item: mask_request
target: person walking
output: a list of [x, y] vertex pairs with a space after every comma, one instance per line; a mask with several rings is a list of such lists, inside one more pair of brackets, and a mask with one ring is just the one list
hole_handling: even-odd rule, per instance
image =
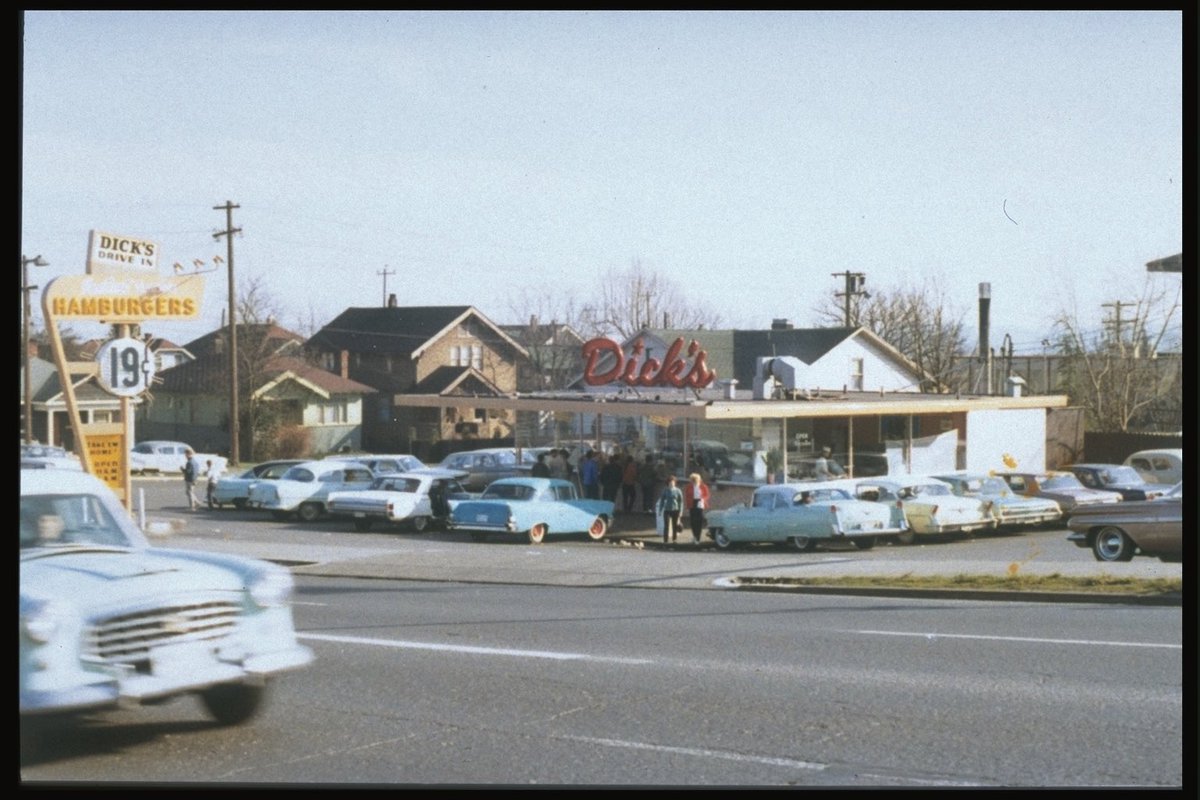
[[216, 507], [216, 503], [214, 497], [215, 490], [223, 472], [221, 462], [210, 459], [207, 462], [207, 468], [205, 472], [206, 478], [206, 499], [208, 508], [212, 509]]
[[694, 540], [697, 545], [701, 542], [705, 519], [705, 512], [710, 506], [710, 490], [700, 474], [693, 472], [689, 477], [689, 484], [684, 492], [684, 504], [689, 512], [689, 521]]
[[636, 496], [638, 479], [638, 464], [632, 455], [625, 455], [622, 473], [622, 483], [621, 487], [622, 493], [623, 509], [625, 513], [632, 513]]
[[683, 494], [676, 484], [676, 479], [674, 475], [670, 475], [656, 505], [656, 511], [663, 520], [663, 544], [675, 543], [680, 523], [680, 518], [684, 501]]
[[200, 502], [195, 493], [195, 487], [200, 471], [200, 466], [193, 449], [189, 447], [185, 449], [185, 463], [181, 469], [185, 485], [185, 492], [190, 510], [195, 511], [198, 507]]
[[642, 490], [642, 512], [647, 513], [653, 513], [657, 496], [656, 492], [657, 476], [653, 454], [647, 454], [643, 462], [637, 468], [637, 480]]

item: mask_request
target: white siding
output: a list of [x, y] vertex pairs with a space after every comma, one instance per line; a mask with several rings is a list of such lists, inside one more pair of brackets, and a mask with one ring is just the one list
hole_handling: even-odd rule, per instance
[[971, 411], [967, 413], [966, 460], [965, 468], [974, 471], [1002, 470], [1007, 468], [1004, 459], [1006, 454], [1015, 460], [1018, 469], [1043, 470], [1046, 466], [1046, 409], [1001, 409]]

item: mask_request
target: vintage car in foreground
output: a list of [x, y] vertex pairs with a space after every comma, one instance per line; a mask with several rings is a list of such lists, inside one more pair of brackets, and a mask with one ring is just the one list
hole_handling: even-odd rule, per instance
[[236, 476], [221, 477], [211, 493], [211, 504], [219, 508], [228, 504], [240, 509], [246, 507], [249, 497], [250, 487], [259, 481], [278, 480], [290, 467], [303, 462], [294, 459], [290, 460], [279, 460], [262, 462], [248, 469]]
[[355, 530], [368, 531], [374, 523], [403, 524], [417, 532], [425, 531], [431, 524], [444, 525], [453, 507], [460, 501], [477, 496], [467, 492], [458, 481], [465, 473], [435, 468], [425, 468], [393, 474], [377, 475], [369, 489], [345, 492], [331, 492], [326, 500], [330, 514], [352, 518]]
[[955, 495], [991, 503], [990, 510], [997, 528], [1031, 527], [1060, 520], [1063, 514], [1059, 505], [1053, 500], [1018, 495], [1000, 478], [984, 473], [957, 472], [934, 475], [934, 477], [949, 484]]
[[24, 469], [20, 474], [19, 569], [19, 712], [22, 719], [154, 702], [185, 694], [197, 694], [208, 712], [221, 724], [236, 724], [251, 718], [265, 697], [267, 678], [305, 665], [313, 659], [311, 651], [297, 643], [290, 603], [293, 581], [286, 570], [272, 563], [216, 553], [152, 548], [105, 483], [84, 472]]
[[884, 478], [845, 479], [832, 482], [848, 489], [854, 497], [884, 504], [895, 509], [894, 514], [902, 514], [909, 528], [894, 538], [902, 544], [913, 544], [918, 536], [964, 533], [996, 527], [989, 501], [977, 498], [956, 496], [948, 483], [932, 477], [895, 475]]
[[484, 540], [490, 532], [524, 536], [530, 543], [540, 544], [546, 536], [585, 533], [595, 542], [603, 539], [614, 520], [614, 502], [581, 498], [574, 484], [566, 480], [545, 478], [515, 477], [496, 480], [476, 499], [461, 501], [452, 509], [448, 524], [449, 529], [469, 531], [475, 540]]
[[1067, 539], [1082, 548], [1090, 548], [1097, 560], [1108, 562], [1129, 561], [1137, 554], [1157, 557], [1164, 562], [1180, 562], [1183, 556], [1182, 527], [1182, 481], [1162, 496], [1152, 500], [1123, 502], [1118, 504], [1098, 505], [1077, 508], [1069, 517], [1067, 526], [1072, 532]]
[[860, 549], [871, 549], [880, 537], [902, 534], [907, 528], [905, 520], [883, 504], [857, 500], [843, 487], [823, 482], [817, 483], [772, 484], [756, 488], [749, 503], [708, 512], [708, 528], [717, 548], [727, 549], [736, 544], [753, 542], [792, 543], [799, 551], [811, 551], [820, 543], [849, 542]]
[[1172, 487], [1163, 484], [1146, 482], [1134, 468], [1128, 466], [1109, 464], [1084, 463], [1068, 465], [1064, 469], [1074, 474], [1085, 487], [1118, 492], [1124, 501], [1135, 500], [1150, 500], [1164, 495]]
[[366, 466], [337, 460], [302, 462], [291, 467], [277, 480], [256, 482], [250, 488], [247, 507], [268, 510], [276, 520], [285, 520], [294, 515], [304, 522], [314, 521], [327, 512], [327, 498], [331, 492], [362, 490], [370, 487], [375, 477]]
[[1090, 505], [1121, 502], [1122, 496], [1118, 492], [1089, 488], [1083, 485], [1073, 473], [1064, 471], [1021, 472], [1011, 471], [1000, 471], [995, 474], [1006, 482], [1011, 489], [1020, 495], [1050, 499], [1058, 503], [1064, 514], [1068, 514], [1078, 507]]

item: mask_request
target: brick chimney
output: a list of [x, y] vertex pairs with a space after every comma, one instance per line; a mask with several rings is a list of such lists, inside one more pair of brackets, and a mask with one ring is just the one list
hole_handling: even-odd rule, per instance
[[349, 370], [349, 351], [344, 349], [340, 351], [340, 359], [339, 357], [340, 364], [339, 373], [342, 378], [349, 378], [348, 372]]

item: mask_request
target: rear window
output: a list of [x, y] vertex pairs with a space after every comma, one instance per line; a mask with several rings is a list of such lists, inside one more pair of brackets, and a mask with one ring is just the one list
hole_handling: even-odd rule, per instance
[[301, 482], [311, 482], [315, 480], [315, 475], [311, 470], [301, 467], [293, 467], [283, 474], [282, 479]]

